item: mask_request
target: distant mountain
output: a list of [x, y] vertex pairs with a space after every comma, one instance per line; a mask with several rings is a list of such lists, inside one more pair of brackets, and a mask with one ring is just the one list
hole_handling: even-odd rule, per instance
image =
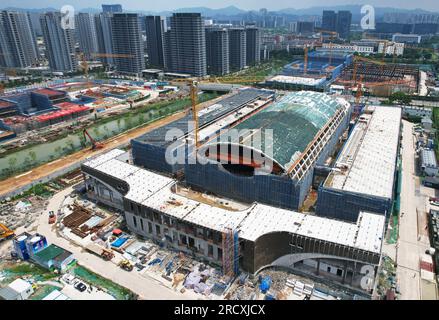
[[56, 9], [51, 7], [45, 8], [31, 9], [12, 7], [8, 7], [3, 9], [4, 10], [14, 11], [23, 12], [40, 13], [53, 11], [57, 11], [60, 9]]
[[[332, 10], [337, 11], [342, 10], [346, 10], [350, 11], [354, 14], [356, 13], [360, 14], [362, 5], [341, 5], [339, 6], [323, 6], [313, 7], [302, 9], [287, 8], [277, 11], [277, 12], [281, 13], [297, 15], [311, 15], [322, 14], [322, 10]], [[384, 15], [386, 13], [397, 12], [404, 13], [402, 12], [413, 13], [430, 13], [432, 12], [421, 9], [405, 9], [386, 7], [375, 7], [375, 13], [380, 16]]]
[[141, 13], [147, 15], [153, 15], [170, 16], [173, 12], [182, 13], [186, 13], [190, 12], [197, 13], [201, 13], [201, 15], [206, 17], [227, 16], [232, 16], [244, 14], [248, 11], [246, 11], [238, 8], [234, 6], [228, 6], [228, 7], [217, 9], [213, 9], [205, 7], [198, 7], [180, 8], [173, 11], [163, 11], [159, 12], [147, 11], [138, 11]]
[[[206, 17], [213, 17], [238, 16], [251, 12], [249, 11], [243, 10], [235, 6], [228, 6], [228, 7], [216, 9], [212, 9], [207, 7], [195, 7], [181, 8], [171, 11], [165, 11], [157, 12], [141, 10], [127, 10], [127, 12], [136, 12], [147, 15], [158, 15], [167, 16], [172, 15], [173, 12], [196, 12], [201, 14]], [[361, 5], [340, 5], [338, 6], [320, 6], [301, 9], [288, 8], [274, 11], [274, 13], [287, 15], [302, 16], [321, 15], [323, 10], [333, 10], [337, 11], [342, 10], [347, 10], [352, 12], [354, 21], [361, 17]], [[375, 7], [375, 12], [378, 19], [386, 13], [396, 12], [407, 13], [430, 13], [432, 12], [421, 9], [405, 9], [386, 7]], [[54, 8], [26, 9], [13, 7], [9, 7], [4, 10], [10, 10], [34, 12], [36, 13], [60, 10]], [[96, 8], [90, 7], [79, 10], [80, 12], [97, 13], [101, 12], [101, 8]], [[255, 10], [251, 10], [252, 13], [259, 14], [259, 12]]]

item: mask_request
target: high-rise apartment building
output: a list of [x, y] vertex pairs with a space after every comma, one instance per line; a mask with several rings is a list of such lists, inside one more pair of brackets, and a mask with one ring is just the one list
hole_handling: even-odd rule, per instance
[[61, 22], [62, 16], [60, 12], [49, 12], [41, 15], [40, 19], [46, 51], [45, 50], [46, 58], [48, 59], [50, 68], [54, 71], [73, 72], [77, 71], [77, 58], [75, 52], [75, 48], [74, 29], [64, 28]]
[[147, 47], [148, 59], [149, 65], [156, 67], [164, 68], [165, 63], [164, 52], [164, 34], [166, 30], [166, 21], [164, 17], [156, 16], [146, 16], [144, 21], [145, 21], [146, 36], [147, 42]]
[[227, 28], [208, 27], [205, 32], [206, 40], [206, 47], [207, 69], [207, 73], [210, 75], [224, 75], [230, 72], [229, 64], [229, 37]]
[[139, 75], [145, 67], [143, 42], [141, 34], [140, 21], [138, 14], [132, 13], [114, 13], [112, 20], [112, 30], [114, 53], [116, 55], [115, 60], [116, 70], [122, 73], [135, 75]]
[[339, 11], [337, 12], [328, 10], [324, 10], [322, 17], [322, 29], [324, 30], [337, 32], [340, 38], [345, 39], [349, 38], [352, 19], [352, 13], [349, 11]]
[[246, 51], [247, 47], [246, 36], [246, 30], [243, 28], [229, 28], [229, 51], [230, 71], [238, 71], [243, 69], [246, 65], [246, 61], [247, 55]]
[[349, 38], [352, 19], [352, 13], [349, 11], [339, 11], [337, 14], [337, 19], [336, 32], [338, 33], [340, 38], [345, 39]]
[[112, 19], [113, 13], [104, 12], [95, 16], [95, 23], [96, 29], [98, 50], [100, 54], [99, 56], [99, 60], [108, 65], [113, 65], [115, 64], [113, 56], [114, 52], [113, 40], [112, 25]]
[[256, 27], [247, 27], [246, 30], [246, 64], [249, 66], [254, 65], [260, 62], [261, 40], [261, 38], [260, 29]]
[[5, 67], [22, 68], [28, 67], [37, 62], [39, 56], [37, 48], [36, 41], [28, 14], [12, 11], [0, 11], [0, 65]]
[[102, 7], [102, 11], [106, 13], [120, 13], [124, 10], [122, 10], [122, 6], [119, 4], [115, 4], [109, 5], [103, 4]]
[[323, 11], [322, 22], [322, 29], [329, 31], [336, 31], [337, 19], [337, 15], [335, 11], [329, 10], [325, 10]]
[[174, 13], [170, 20], [171, 28], [170, 32], [165, 38], [167, 39], [166, 48], [167, 57], [166, 58], [166, 70], [173, 72], [190, 74], [194, 76], [201, 77], [207, 75], [206, 54], [205, 32], [203, 20], [200, 13]]
[[78, 13], [75, 17], [75, 28], [77, 29], [76, 33], [78, 38], [79, 46], [80, 50], [89, 61], [95, 57], [92, 55], [98, 52], [98, 42], [96, 28], [95, 18], [93, 14], [87, 13]]

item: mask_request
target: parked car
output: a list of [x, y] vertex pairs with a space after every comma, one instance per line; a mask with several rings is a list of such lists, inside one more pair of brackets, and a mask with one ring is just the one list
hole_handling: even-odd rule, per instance
[[68, 274], [68, 273], [64, 275], [63, 274], [62, 280], [68, 284], [73, 284], [76, 279], [72, 274]]
[[439, 206], [439, 202], [437, 201], [430, 201], [430, 204], [434, 206]]
[[85, 284], [81, 282], [78, 282], [78, 283], [74, 285], [74, 288], [81, 292], [84, 292], [87, 288]]

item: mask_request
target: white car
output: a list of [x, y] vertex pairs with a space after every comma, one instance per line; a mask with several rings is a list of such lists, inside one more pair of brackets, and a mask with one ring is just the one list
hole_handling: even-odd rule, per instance
[[75, 279], [76, 279], [72, 274], [68, 274], [68, 273], [64, 275], [63, 275], [62, 279], [65, 283], [69, 284], [73, 284]]

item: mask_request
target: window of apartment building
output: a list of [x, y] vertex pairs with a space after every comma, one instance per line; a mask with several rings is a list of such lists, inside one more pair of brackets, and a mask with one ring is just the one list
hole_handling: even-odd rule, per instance
[[144, 226], [143, 219], [142, 218], [138, 218], [140, 219], [141, 230], [143, 231], [144, 230]]
[[208, 256], [213, 256], [213, 246], [212, 245], [208, 245]]
[[158, 235], [159, 237], [160, 233], [160, 225], [156, 225], [156, 235]]
[[152, 234], [153, 230], [152, 223], [148, 221], [148, 233]]
[[218, 248], [218, 260], [222, 260], [222, 249], [220, 248]]

